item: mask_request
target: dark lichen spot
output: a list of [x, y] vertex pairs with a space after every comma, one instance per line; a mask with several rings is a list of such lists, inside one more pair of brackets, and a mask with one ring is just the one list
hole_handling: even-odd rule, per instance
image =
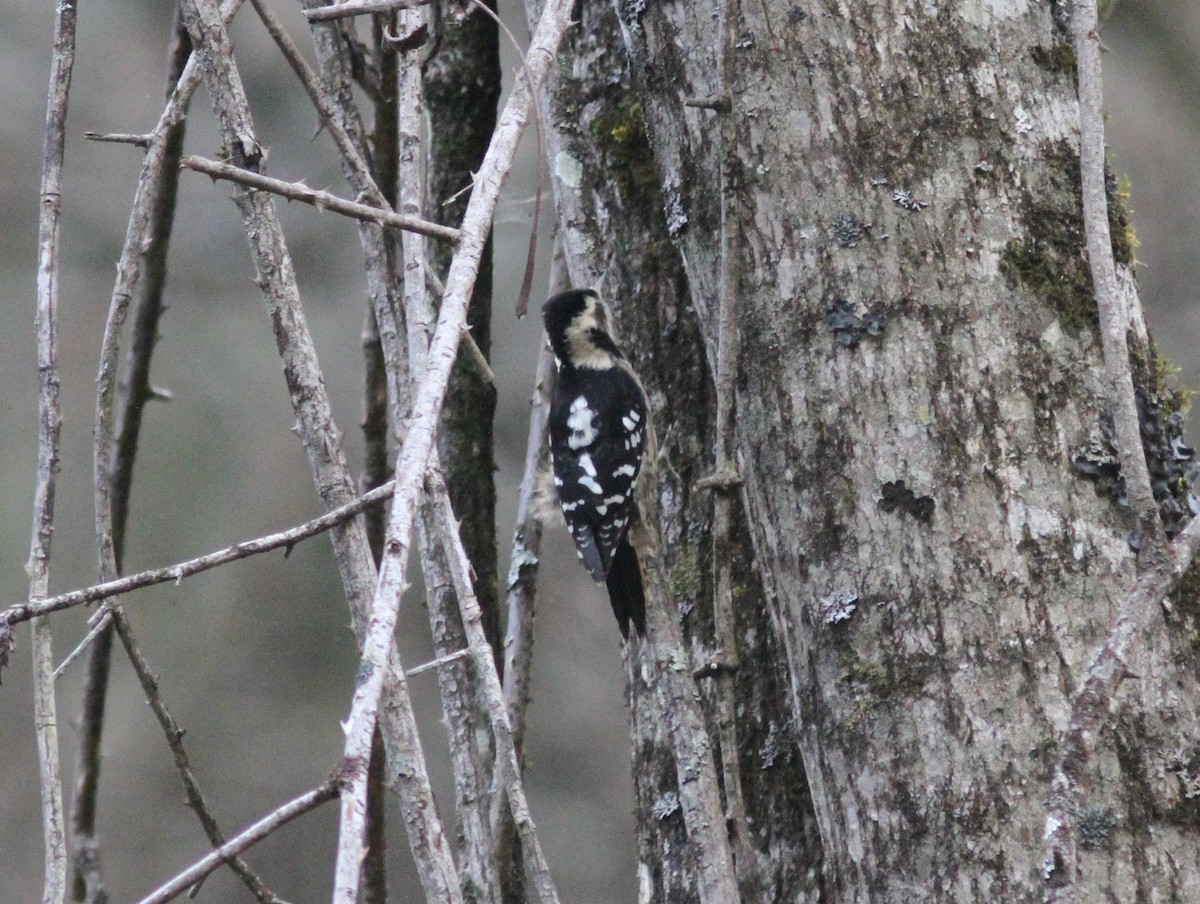
[[903, 480], [885, 482], [881, 488], [882, 495], [877, 504], [882, 511], [889, 513], [896, 511], [905, 512], [925, 524], [931, 521], [935, 508], [935, 500], [929, 496], [918, 496], [908, 488]]
[[831, 307], [827, 310], [825, 319], [828, 326], [833, 332], [837, 343], [846, 348], [852, 348], [858, 345], [864, 335], [875, 337], [881, 336], [887, 321], [887, 313], [883, 303], [876, 303], [863, 316], [859, 317], [846, 299], [836, 299]]
[[834, 217], [831, 225], [836, 242], [843, 248], [855, 247], [863, 237], [869, 227], [862, 219], [850, 212], [843, 212]]
[[1117, 827], [1117, 819], [1111, 806], [1098, 806], [1096, 807], [1086, 807], [1081, 811], [1078, 821], [1078, 842], [1080, 847], [1086, 850], [1097, 850], [1105, 848], [1110, 844], [1112, 832]]

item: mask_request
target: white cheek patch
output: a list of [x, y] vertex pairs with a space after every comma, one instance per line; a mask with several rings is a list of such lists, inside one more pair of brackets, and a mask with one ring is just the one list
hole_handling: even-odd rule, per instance
[[584, 396], [579, 396], [571, 403], [567, 423], [571, 433], [567, 440], [568, 446], [572, 449], [578, 449], [589, 445], [596, 439], [597, 431], [594, 425], [595, 415]]

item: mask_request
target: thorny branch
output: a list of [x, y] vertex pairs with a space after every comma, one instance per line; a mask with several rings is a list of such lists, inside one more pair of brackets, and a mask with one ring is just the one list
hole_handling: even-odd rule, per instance
[[459, 239], [458, 230], [387, 210], [343, 199], [326, 191], [311, 189], [301, 183], [287, 182], [269, 177], [232, 165], [190, 155], [183, 158], [182, 165], [216, 179], [223, 179], [305, 203], [355, 219], [371, 221], [387, 227], [418, 232], [424, 235], [453, 242]]
[[144, 571], [41, 600], [14, 605], [0, 612], [0, 624], [14, 625], [38, 616], [106, 599], [159, 583], [173, 582], [236, 560], [282, 548], [289, 550], [299, 542], [326, 531], [352, 518], [370, 506], [390, 498], [395, 482], [389, 482], [343, 506], [332, 510], [301, 525], [255, 539], [241, 542], [217, 551], [171, 565]]
[[[321, 500], [329, 509], [350, 501], [355, 491], [346, 463], [313, 343], [300, 303], [294, 270], [273, 204], [268, 195], [242, 190], [237, 195], [264, 297], [271, 315], [297, 422]], [[455, 902], [457, 880], [444, 830], [432, 794], [411, 703], [398, 659], [391, 649], [375, 666], [387, 690], [380, 721], [389, 758], [389, 774], [401, 800], [412, 849], [423, 880], [434, 876], [437, 885], [426, 885], [427, 896], [436, 901]], [[241, 81], [231, 55], [229, 37], [214, 14], [211, 0], [186, 0], [184, 9], [192, 39], [201, 43], [208, 85], [217, 111], [226, 152], [238, 163], [260, 160], [261, 150], [254, 139], [254, 127]], [[366, 535], [361, 523], [349, 521], [331, 533], [357, 640], [363, 643], [371, 617], [370, 607], [376, 576]]]
[[[156, 679], [138, 645], [126, 615], [121, 607], [116, 607], [112, 613], [114, 628], [121, 640], [148, 702], [163, 731], [186, 794], [186, 805], [195, 813], [214, 848], [220, 848], [226, 841], [200, 788], [182, 740], [184, 733], [167, 708]], [[231, 869], [262, 904], [274, 904], [278, 899], [238, 854], [231, 854], [225, 861]]]
[[[144, 409], [155, 393], [150, 385], [150, 364], [157, 338], [179, 175], [178, 161], [181, 157], [186, 123], [182, 120], [158, 136], [164, 145], [160, 178], [153, 181], [147, 203], [147, 241], [140, 251], [139, 265], [144, 275], [137, 281], [132, 336], [119, 386], [115, 424], [115, 450], [111, 475], [111, 510], [115, 575], [121, 568], [133, 472]], [[104, 887], [96, 825], [101, 767], [101, 744], [104, 727], [113, 638], [111, 617], [106, 617], [65, 662], [85, 650], [89, 651], [81, 695], [81, 708], [76, 764], [76, 781], [72, 804], [72, 850], [75, 867], [75, 898], [93, 902], [104, 898]], [[191, 55], [191, 44], [176, 9], [168, 58], [167, 97], [175, 90]], [[132, 628], [126, 621], [125, 633], [132, 641]], [[148, 147], [153, 136], [146, 136], [142, 147]]]
[[249, 827], [229, 841], [205, 856], [175, 877], [138, 902], [138, 904], [164, 904], [186, 891], [215, 870], [230, 858], [236, 856], [283, 826], [337, 796], [337, 780], [331, 780], [281, 806]]
[[[39, 420], [37, 480], [34, 499], [30, 555], [27, 566], [30, 599], [39, 599], [47, 594], [53, 529], [61, 420], [58, 365], [57, 318], [62, 177], [65, 143], [65, 125], [75, 52], [76, 8], [74, 0], [61, 0], [56, 10], [53, 57], [43, 140], [37, 267], [37, 300], [36, 325], [39, 386]], [[43, 904], [61, 904], [66, 892], [67, 854], [58, 745], [51, 628], [43, 617], [32, 624], [34, 688], [34, 716], [39, 765], [44, 853]], [[0, 656], [6, 652], [7, 641], [0, 637]]]
[[[413, 414], [396, 469], [397, 484], [370, 628], [363, 645], [362, 680], [355, 694], [348, 725], [344, 759], [346, 771], [335, 882], [334, 904], [352, 904], [357, 894], [359, 848], [361, 844], [367, 744], [375, 721], [382, 676], [380, 667], [392, 649], [394, 627], [405, 576], [407, 553], [423, 478], [430, 459], [438, 415], [463, 329], [467, 305], [501, 186], [513, 160], [518, 139], [529, 116], [533, 97], [529, 88], [520, 84], [505, 108], [479, 172], [462, 225], [462, 238], [451, 265], [444, 298], [429, 350], [429, 368], [414, 401]], [[545, 75], [570, 18], [570, 0], [551, 0], [530, 42], [529, 69], [536, 86]]]

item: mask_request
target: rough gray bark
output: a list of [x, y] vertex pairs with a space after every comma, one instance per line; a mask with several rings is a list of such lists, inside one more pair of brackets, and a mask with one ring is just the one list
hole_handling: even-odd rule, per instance
[[[707, 500], [691, 488], [710, 467], [720, 271], [720, 115], [734, 116], [739, 173], [741, 366], [737, 382], [737, 456], [745, 504], [734, 589], [741, 670], [736, 677], [746, 813], [762, 887], [741, 887], [746, 900], [903, 901], [1041, 900], [1046, 890], [1040, 857], [1049, 780], [1078, 683], [1134, 581], [1133, 519], [1120, 497], [1080, 207], [1074, 56], [1059, 4], [759, 3], [736, 6], [731, 113], [685, 106], [685, 99], [721, 96], [719, 19], [708, 5], [585, 2], [551, 94], [550, 154], [575, 282], [606, 273], [604, 287], [651, 395], [663, 448], [663, 544], [676, 605], [699, 668], [713, 646]], [[1089, 765], [1078, 839], [1079, 900], [1186, 900], [1200, 884], [1195, 778], [1200, 760], [1192, 597], [1185, 591], [1128, 664], [1131, 674]], [[659, 728], [633, 707], [643, 901], [696, 901], [695, 871], [673, 796], [674, 773]], [[1179, 529], [1166, 441], [1172, 404], [1135, 311], [1128, 333], [1147, 450], [1160, 507]], [[1130, 258], [1122, 212], [1113, 200], [1114, 253], [1127, 279]]]

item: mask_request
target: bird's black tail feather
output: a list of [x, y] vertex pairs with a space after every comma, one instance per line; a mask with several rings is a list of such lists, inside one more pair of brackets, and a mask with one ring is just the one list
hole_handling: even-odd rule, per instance
[[646, 633], [645, 596], [640, 565], [636, 552], [627, 537], [622, 539], [616, 550], [607, 575], [606, 582], [613, 611], [624, 639], [628, 640], [630, 622], [635, 627], [639, 636], [644, 637]]

